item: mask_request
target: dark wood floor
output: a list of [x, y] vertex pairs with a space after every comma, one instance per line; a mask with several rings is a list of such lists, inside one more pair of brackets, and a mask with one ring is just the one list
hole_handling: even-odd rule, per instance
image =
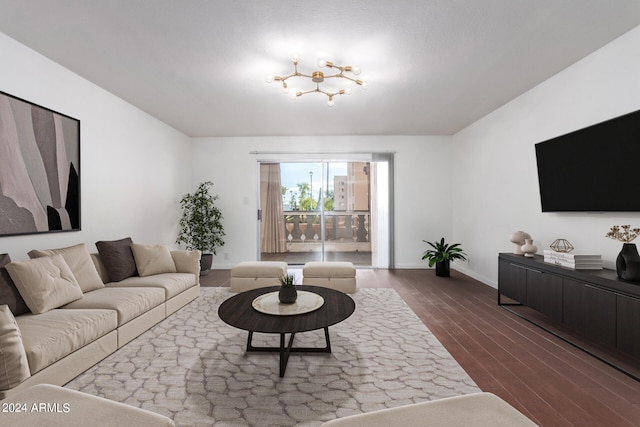
[[[482, 390], [495, 393], [541, 426], [640, 426], [640, 383], [628, 376], [498, 306], [496, 290], [455, 271], [450, 278], [435, 277], [433, 270], [391, 270], [357, 269], [358, 287], [393, 287], [473, 379]], [[201, 280], [202, 286], [229, 286], [230, 276], [229, 270], [213, 270]]]

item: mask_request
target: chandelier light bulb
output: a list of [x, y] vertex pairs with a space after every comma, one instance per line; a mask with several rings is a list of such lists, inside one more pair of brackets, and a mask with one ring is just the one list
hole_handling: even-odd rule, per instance
[[295, 53], [291, 53], [290, 57], [291, 61], [297, 64], [298, 63], [300, 58], [298, 53], [294, 52]]
[[327, 62], [324, 58], [320, 58], [318, 61], [318, 66], [322, 68], [324, 68], [326, 66]]
[[359, 66], [355, 66], [351, 68], [353, 69], [351, 70], [354, 75], [359, 75], [361, 72], [361, 68]]
[[333, 99], [333, 97], [329, 97], [329, 101], [328, 99], [327, 104], [329, 107], [333, 107], [335, 103]]
[[348, 89], [347, 87], [344, 91], [345, 94], [350, 95], [352, 91], [350, 87]]
[[364, 90], [367, 90], [368, 89], [368, 85], [367, 83], [363, 81], [361, 84], [361, 88]]
[[265, 81], [268, 83], [272, 83], [274, 79], [274, 76], [272, 75], [268, 75], [265, 77]]

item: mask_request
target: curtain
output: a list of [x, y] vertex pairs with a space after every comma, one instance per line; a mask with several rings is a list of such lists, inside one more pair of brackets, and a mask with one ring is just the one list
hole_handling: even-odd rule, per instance
[[260, 166], [260, 186], [262, 215], [261, 234], [261, 252], [266, 253], [281, 253], [286, 252], [286, 232], [282, 199], [280, 163], [262, 163]]

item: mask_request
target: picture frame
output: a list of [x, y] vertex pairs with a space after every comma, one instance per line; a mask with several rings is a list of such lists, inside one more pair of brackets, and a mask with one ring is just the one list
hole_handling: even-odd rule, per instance
[[4, 92], [0, 91], [0, 237], [30, 234], [77, 231], [81, 230], [80, 151], [80, 120]]

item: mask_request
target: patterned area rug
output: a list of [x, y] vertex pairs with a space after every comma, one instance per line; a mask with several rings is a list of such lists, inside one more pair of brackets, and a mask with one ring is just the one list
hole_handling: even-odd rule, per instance
[[[278, 376], [279, 355], [270, 353], [245, 353], [247, 332], [230, 327], [219, 319], [216, 308], [232, 294], [227, 288], [201, 288], [202, 296], [186, 306], [69, 383], [66, 387], [150, 410], [171, 417], [178, 426], [316, 426], [334, 418], [417, 402], [480, 391], [472, 380], [393, 289], [360, 289], [353, 295], [357, 310], [350, 318], [329, 328], [333, 353], [291, 353], [284, 379]], [[296, 334], [295, 346], [324, 346], [324, 336], [321, 331]], [[254, 345], [279, 345], [279, 335], [255, 334]]]

